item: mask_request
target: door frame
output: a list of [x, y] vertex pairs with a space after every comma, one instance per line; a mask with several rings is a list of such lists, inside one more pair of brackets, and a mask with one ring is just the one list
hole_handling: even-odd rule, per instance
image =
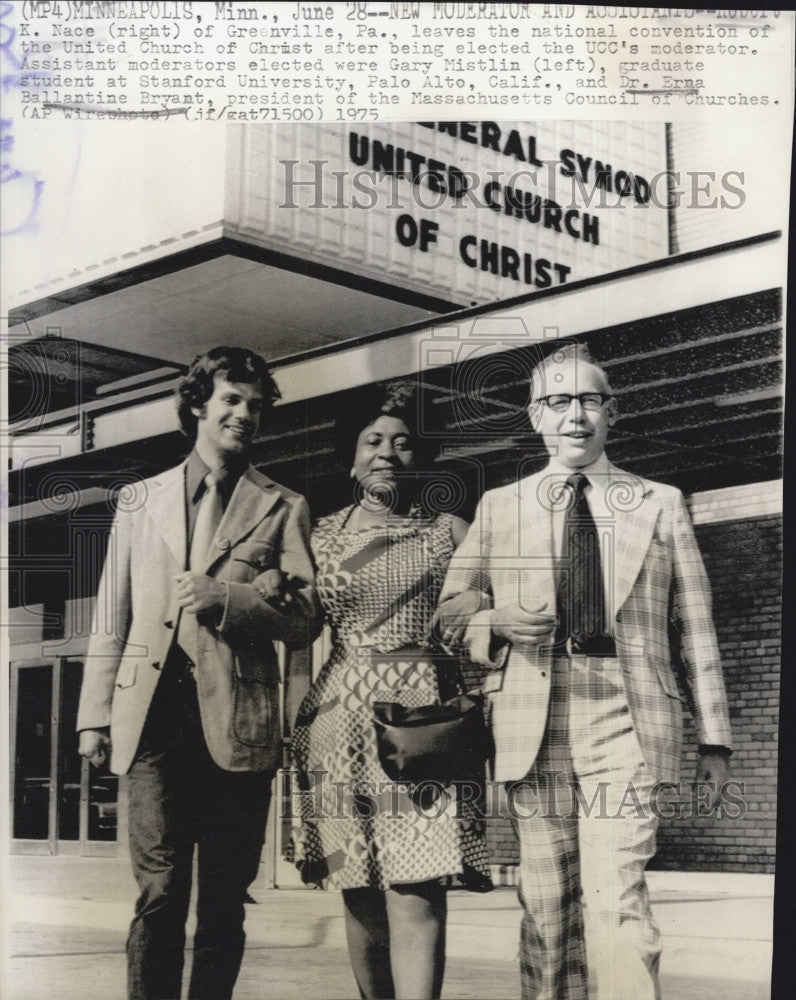
[[[59, 771], [59, 746], [66, 720], [61, 718], [61, 699], [64, 667], [67, 662], [78, 660], [84, 663], [88, 644], [86, 638], [67, 642], [54, 641], [51, 654], [43, 642], [25, 643], [11, 646], [9, 652], [10, 680], [9, 733], [10, 749], [9, 772], [9, 854], [58, 856], [117, 857], [126, 836], [126, 810], [121, 800], [127, 796], [120, 779], [116, 838], [113, 842], [88, 840], [88, 807], [91, 765], [86, 760], [82, 760], [79, 795], [79, 831], [77, 840], [58, 840], [60, 778]], [[13, 837], [16, 787], [16, 747], [18, 716], [19, 676], [21, 670], [43, 666], [52, 669], [51, 701], [49, 710], [50, 720], [50, 761], [48, 831], [47, 839], [37, 840]], [[75, 732], [75, 754], [77, 754], [77, 736]]]

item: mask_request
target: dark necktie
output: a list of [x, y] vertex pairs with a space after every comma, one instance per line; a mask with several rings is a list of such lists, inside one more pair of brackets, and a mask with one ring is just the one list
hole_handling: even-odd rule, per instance
[[559, 625], [556, 632], [555, 645], [562, 647], [570, 638], [572, 651], [600, 652], [611, 643], [610, 637], [606, 637], [606, 617], [604, 588], [598, 532], [584, 492], [590, 481], [581, 473], [574, 473], [567, 478], [566, 484], [573, 494], [573, 501], [566, 511], [563, 535], [562, 564], [556, 595]]

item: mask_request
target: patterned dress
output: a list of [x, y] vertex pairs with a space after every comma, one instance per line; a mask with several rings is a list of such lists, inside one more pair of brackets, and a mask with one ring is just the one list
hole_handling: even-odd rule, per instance
[[393, 884], [422, 882], [452, 876], [469, 888], [482, 892], [491, 888], [482, 824], [469, 802], [459, 801], [453, 786], [439, 797], [418, 796], [413, 787], [388, 780], [379, 763], [371, 708], [375, 701], [396, 701], [411, 707], [440, 701], [435, 666], [416, 652], [427, 631], [453, 550], [451, 515], [426, 516], [416, 506], [398, 528], [377, 526], [360, 531], [345, 530], [354, 508], [350, 507], [320, 520], [311, 541], [318, 568], [317, 589], [333, 633], [333, 652], [300, 707], [294, 734], [294, 763], [298, 772], [294, 811], [293, 856], [305, 882], [323, 883], [327, 878], [338, 889], [369, 887], [384, 890]]

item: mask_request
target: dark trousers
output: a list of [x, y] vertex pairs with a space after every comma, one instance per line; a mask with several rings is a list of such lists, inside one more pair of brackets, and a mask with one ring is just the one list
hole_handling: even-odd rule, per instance
[[127, 943], [129, 1000], [177, 1000], [181, 995], [186, 923], [191, 889], [194, 849], [197, 845], [197, 921], [189, 996], [193, 1000], [229, 1000], [241, 965], [245, 938], [243, 929], [245, 891], [256, 876], [268, 812], [272, 774], [268, 772], [227, 772], [211, 760], [202, 732], [196, 686], [191, 678], [164, 672], [148, 716], [137, 755], [129, 773], [129, 826], [131, 861], [140, 892]]

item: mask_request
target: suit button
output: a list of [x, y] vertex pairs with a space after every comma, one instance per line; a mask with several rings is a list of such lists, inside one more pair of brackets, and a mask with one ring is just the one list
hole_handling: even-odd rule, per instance
[[223, 535], [216, 540], [216, 544], [220, 549], [225, 550], [229, 549], [231, 546], [231, 540]]
[[152, 662], [152, 667], [157, 670], [161, 670], [161, 666], [160, 662]]
[[542, 678], [546, 678], [547, 676], [547, 672], [543, 670], [540, 672]]
[[164, 622], [164, 626], [169, 629], [173, 629], [174, 625], [172, 620], [169, 620]]

